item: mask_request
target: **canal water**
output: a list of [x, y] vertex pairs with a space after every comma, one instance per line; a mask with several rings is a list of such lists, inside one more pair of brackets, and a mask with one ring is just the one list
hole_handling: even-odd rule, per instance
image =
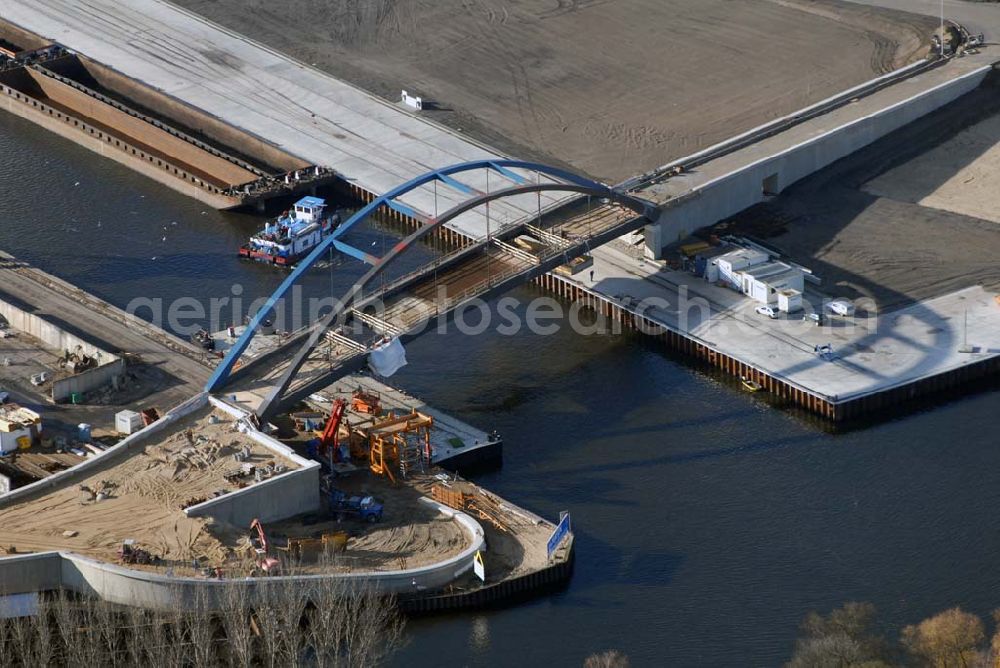
[[[988, 390], [862, 429], [834, 435], [806, 418], [777, 410], [733, 385], [692, 369], [633, 336], [582, 336], [564, 328], [557, 335], [428, 334], [408, 347], [409, 364], [392, 382], [484, 430], [496, 427], [506, 439], [504, 469], [478, 478], [482, 484], [549, 518], [569, 509], [577, 536], [576, 575], [562, 592], [508, 608], [412, 621], [398, 666], [579, 666], [589, 653], [615, 648], [629, 655], [634, 665], [771, 666], [788, 659], [800, 619], [810, 610], [828, 610], [846, 600], [870, 600], [894, 629], [956, 604], [985, 616], [1000, 604], [1000, 533], [994, 525], [1000, 501], [1000, 451], [996, 419], [1000, 392]], [[261, 221], [253, 216], [218, 213], [8, 114], [0, 114], [0, 247], [123, 307], [134, 298], [227, 297], [238, 282], [247, 298], [267, 294], [283, 274], [235, 260], [235, 249]], [[308, 276], [309, 295], [341, 290], [361, 268], [346, 263]], [[385, 243], [378, 232], [363, 231], [355, 244]], [[515, 293], [523, 301], [537, 294], [526, 288]]]

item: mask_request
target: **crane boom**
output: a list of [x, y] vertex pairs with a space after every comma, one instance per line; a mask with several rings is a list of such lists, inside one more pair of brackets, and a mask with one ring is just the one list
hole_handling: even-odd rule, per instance
[[322, 436], [320, 440], [319, 451], [322, 457], [326, 458], [328, 450], [331, 446], [336, 450], [339, 446], [339, 429], [346, 405], [346, 401], [341, 398], [337, 398], [333, 403], [330, 417], [327, 422]]

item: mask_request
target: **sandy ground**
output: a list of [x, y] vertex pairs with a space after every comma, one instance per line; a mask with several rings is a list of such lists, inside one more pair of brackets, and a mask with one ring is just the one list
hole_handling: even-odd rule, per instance
[[686, 155], [904, 64], [922, 52], [934, 20], [830, 0], [631, 0], [625, 3], [594, 0], [377, 0], [361, 3], [344, 0], [298, 0], [277, 4], [263, 0], [174, 0], [178, 4], [395, 102], [403, 88], [432, 102], [434, 109], [423, 113], [511, 154], [574, 167], [602, 180], [617, 181]]
[[285, 545], [288, 538], [307, 538], [343, 531], [349, 536], [346, 552], [335, 555], [330, 559], [291, 565], [293, 569], [305, 572], [385, 571], [426, 566], [457, 555], [469, 545], [468, 537], [459, 525], [418, 500], [429, 486], [424, 475], [419, 475], [408, 480], [400, 479], [396, 485], [362, 467], [358, 472], [336, 480], [336, 487], [352, 495], [370, 495], [385, 506], [382, 522], [372, 524], [364, 523], [348, 516], [339, 522], [333, 517], [317, 522], [304, 522], [300, 517], [266, 526], [269, 537], [275, 545]]
[[[206, 407], [152, 440], [149, 445], [73, 484], [8, 508], [0, 508], [0, 548], [7, 552], [12, 545], [18, 553], [47, 550], [68, 550], [114, 563], [121, 540], [131, 538], [163, 560], [159, 566], [145, 568], [164, 573], [168, 568], [178, 575], [195, 573], [194, 560], [200, 568], [220, 566], [228, 575], [249, 575], [253, 566], [247, 528], [216, 524], [207, 519], [185, 517], [181, 508], [221, 491], [233, 492], [237, 487], [223, 476], [237, 467], [231, 455], [246, 444], [251, 447], [250, 463], [258, 465], [273, 461], [292, 469], [294, 463], [269, 451], [235, 431], [231, 417], [215, 412], [220, 423], [209, 423], [210, 409]], [[365, 570], [392, 570], [422, 566], [451, 557], [467, 547], [469, 540], [459, 525], [416, 500], [430, 488], [424, 477], [394, 485], [361, 467], [356, 474], [337, 482], [339, 487], [350, 494], [373, 494], [386, 508], [382, 523], [372, 525], [347, 518], [341, 521], [322, 513], [266, 525], [273, 556], [280, 557], [289, 537], [306, 538], [342, 531], [349, 533], [348, 550], [327, 561], [284, 565], [293, 572], [319, 572]], [[108, 492], [109, 498], [94, 502], [81, 487]], [[65, 531], [76, 531], [76, 536], [63, 536]]]
[[1000, 115], [996, 115], [964, 130], [950, 140], [906, 163], [887, 172], [866, 184], [865, 191], [879, 196], [922, 205], [1000, 223]]
[[[759, 237], [813, 270], [823, 280], [822, 291], [849, 298], [872, 297], [881, 309], [901, 306], [978, 284], [1000, 293], [1000, 230], [996, 223], [997, 189], [981, 188], [978, 180], [995, 181], [996, 128], [1000, 127], [1000, 81], [993, 82], [963, 98], [961, 102], [934, 113], [787, 189], [779, 198], [752, 208], [715, 228]], [[944, 210], [941, 201], [957, 211], [960, 207], [970, 214], [980, 210], [992, 214], [989, 220]], [[938, 189], [944, 190], [936, 206], [923, 200]], [[931, 170], [927, 163], [936, 156], [944, 164]]]
[[[0, 508], [0, 547], [14, 546], [19, 553], [54, 549], [67, 550], [109, 561], [116, 561], [117, 550], [123, 539], [133, 538], [143, 547], [164, 559], [164, 567], [177, 567], [181, 573], [197, 558], [205, 566], [222, 565], [230, 555], [230, 549], [206, 531], [207, 519], [186, 517], [181, 510], [193, 499], [210, 497], [218, 490], [234, 491], [236, 487], [224, 480], [224, 474], [235, 467], [232, 454], [245, 445], [252, 447], [251, 463], [258, 464], [278, 460], [287, 467], [295, 466], [234, 431], [231, 417], [218, 413], [219, 424], [208, 424], [210, 409], [206, 407], [161, 433], [145, 447], [102, 467], [83, 480], [7, 508]], [[110, 497], [100, 501], [91, 500], [82, 485], [94, 491], [105, 490]], [[62, 536], [67, 531], [78, 532], [72, 537]], [[189, 428], [193, 430], [191, 440], [186, 433]]]

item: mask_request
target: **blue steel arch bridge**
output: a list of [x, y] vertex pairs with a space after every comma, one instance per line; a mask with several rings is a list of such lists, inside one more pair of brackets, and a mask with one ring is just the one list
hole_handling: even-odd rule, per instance
[[[473, 300], [493, 298], [577, 258], [611, 240], [655, 221], [658, 211], [655, 205], [623, 191], [555, 167], [515, 160], [486, 160], [458, 164], [428, 172], [375, 199], [350, 217], [296, 266], [253, 317], [205, 386], [208, 392], [234, 394], [263, 420], [365, 366], [372, 344], [396, 336], [404, 343], [449, 318]], [[292, 288], [332, 248], [371, 266], [320, 320], [288, 336], [262, 354], [250, 356], [251, 343]], [[485, 207], [487, 234], [387, 282], [387, 272], [415, 246], [463, 214]], [[489, 229], [489, 204], [493, 201], [542, 192], [578, 194], [601, 200], [600, 207], [565, 215], [530, 216]], [[345, 242], [345, 236], [353, 228], [375, 216], [384, 206], [419, 222], [419, 227], [378, 258]], [[406, 194], [433, 183], [460, 193], [459, 203], [440, 215], [427, 216], [400, 200]], [[481, 170], [500, 178], [501, 187], [480, 192], [458, 177]], [[530, 244], [516, 242], [530, 237]]]

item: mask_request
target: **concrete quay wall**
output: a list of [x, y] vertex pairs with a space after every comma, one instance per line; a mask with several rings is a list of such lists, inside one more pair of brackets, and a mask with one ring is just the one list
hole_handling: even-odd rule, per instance
[[349, 591], [352, 585], [372, 586], [379, 593], [411, 596], [420, 592], [436, 592], [471, 570], [475, 553], [486, 548], [484, 534], [479, 523], [466, 514], [422, 497], [420, 502], [432, 507], [445, 517], [459, 524], [466, 534], [469, 544], [461, 553], [437, 563], [413, 569], [313, 575], [297, 575], [229, 580], [169, 576], [131, 569], [70, 553], [52, 552], [0, 558], [0, 596], [52, 590], [62, 588], [120, 604], [165, 609], [188, 609], [197, 605], [217, 609], [223, 607], [233, 588], [241, 589], [250, 601], [273, 601], [323, 583], [335, 582]]
[[955, 389], [1000, 373], [1000, 356], [989, 357], [977, 362], [840, 401], [816, 393], [787, 380], [775, 377], [765, 370], [725, 353], [695, 336], [680, 331], [612, 298], [582, 286], [571, 279], [554, 274], [544, 275], [535, 280], [538, 285], [562, 298], [584, 304], [609, 320], [620, 323], [624, 329], [637, 331], [662, 344], [669, 350], [682, 354], [700, 364], [739, 379], [744, 378], [757, 382], [779, 406], [799, 408], [833, 422], [844, 422], [857, 419], [875, 412], [904, 405], [919, 398]]
[[667, 201], [656, 224], [646, 227], [647, 245], [656, 255], [666, 246], [698, 230], [734, 215], [779, 193], [790, 185], [843, 158], [970, 92], [979, 86], [993, 69], [993, 65], [986, 65], [889, 106], [742, 166], [731, 172], [693, 186], [690, 193], [698, 196], [684, 198], [674, 205]]

